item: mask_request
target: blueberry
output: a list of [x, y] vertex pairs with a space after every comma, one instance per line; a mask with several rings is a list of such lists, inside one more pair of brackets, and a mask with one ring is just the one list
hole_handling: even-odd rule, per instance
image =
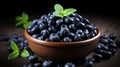
[[82, 36], [83, 32], [83, 31], [79, 29], [76, 31], [76, 34], [81, 34]]
[[32, 37], [34, 38], [38, 38], [39, 34], [33, 34]]
[[67, 28], [62, 28], [60, 31], [60, 35], [61, 37], [66, 35], [70, 33], [70, 30]]
[[32, 25], [36, 25], [38, 23], [38, 19], [36, 19], [32, 21]]
[[56, 21], [56, 27], [59, 27], [62, 23], [63, 25], [63, 19], [59, 19], [57, 20]]
[[73, 42], [71, 41], [73, 40], [68, 37], [64, 37], [63, 40], [63, 42]]
[[44, 62], [43, 60], [42, 67], [54, 67], [54, 65], [53, 61], [48, 60], [45, 60]]
[[109, 50], [112, 54], [112, 56], [115, 54], [116, 50], [115, 48], [109, 48]]
[[108, 59], [112, 56], [112, 52], [108, 51], [103, 51], [102, 55], [104, 60]]
[[55, 21], [51, 20], [48, 20], [48, 26], [56, 26], [56, 25]]
[[30, 34], [32, 34], [38, 31], [39, 28], [38, 25], [36, 25], [30, 30]]
[[74, 19], [70, 17], [67, 17], [64, 19], [65, 23], [69, 25], [70, 24], [74, 24]]
[[55, 42], [59, 42], [60, 41], [60, 37], [57, 35], [53, 35], [55, 36], [50, 35], [49, 38], [49, 40]]
[[77, 28], [76, 28], [74, 24], [70, 24], [68, 28], [71, 29], [69, 30], [73, 32], [76, 31]]
[[47, 25], [43, 23], [40, 23], [39, 25], [39, 29], [42, 30], [48, 27], [47, 26]]
[[102, 38], [100, 39], [100, 43], [102, 43], [106, 45], [109, 43], [108, 39]]
[[93, 67], [93, 61], [89, 60], [86, 60], [83, 65], [83, 67]]
[[90, 21], [88, 19], [84, 18], [83, 21], [83, 23], [88, 24], [90, 24]]
[[9, 40], [9, 36], [7, 34], [3, 34], [2, 37], [3, 42], [4, 41], [8, 41]]
[[10, 53], [14, 51], [13, 50], [9, 45], [7, 48]]
[[85, 23], [83, 23], [79, 21], [80, 22], [75, 23], [76, 27], [79, 29], [85, 29]]
[[110, 48], [115, 48], [116, 50], [117, 46], [117, 45], [113, 43], [111, 43], [107, 46]]
[[68, 63], [65, 63], [64, 67], [76, 67], [74, 63], [70, 62], [66, 62]]
[[89, 25], [85, 25], [86, 29], [90, 30], [88, 31], [94, 30], [93, 26], [88, 24]]
[[33, 67], [33, 64], [29, 63], [28, 62], [27, 67]]
[[56, 31], [55, 27], [54, 26], [50, 26], [49, 28], [48, 26], [48, 31], [51, 33], [55, 33]]
[[95, 49], [95, 53], [100, 54], [102, 54], [104, 50], [100, 49], [96, 50]]
[[79, 21], [82, 21], [83, 20], [82, 16], [77, 13], [73, 13], [72, 16], [75, 17], [79, 18]]
[[61, 64], [57, 64], [57, 67], [65, 67]]
[[74, 33], [69, 33], [67, 36], [73, 39], [75, 35]]
[[43, 36], [47, 37], [49, 34], [49, 32], [46, 28], [45, 30], [41, 30], [40, 34]]
[[33, 66], [36, 67], [41, 67], [41, 63], [34, 63]]
[[100, 54], [95, 54], [93, 55], [94, 61], [95, 62], [100, 62], [103, 58], [104, 57]]
[[69, 27], [65, 24], [62, 24], [61, 27], [61, 29], [66, 28], [67, 28]]
[[13, 42], [18, 43], [18, 39], [13, 37], [10, 37], [9, 40], [9, 44], [11, 41], [15, 41]]
[[25, 41], [25, 37], [19, 36], [18, 39], [18, 41]]
[[82, 32], [85, 34], [82, 35], [85, 35], [81, 37], [85, 40], [86, 40], [90, 38], [89, 36], [89, 32], [88, 29], [86, 29]]
[[90, 31], [89, 38], [91, 38], [95, 37], [96, 33], [95, 35], [92, 31], [91, 33]]
[[38, 61], [38, 57], [35, 55], [31, 55], [28, 57], [28, 61], [31, 63], [34, 63]]
[[119, 49], [120, 45], [120, 39], [117, 39], [115, 42], [115, 43]]
[[114, 43], [115, 42], [111, 39], [108, 39], [109, 43], [110, 45], [110, 43]]
[[42, 19], [48, 19], [47, 15], [42, 15], [40, 19], [44, 20]]
[[111, 33], [110, 35], [109, 33], [109, 39], [115, 40], [117, 36], [115, 33]]
[[108, 50], [108, 46], [103, 45], [105, 44], [99, 43], [98, 44], [95, 50], [99, 50], [100, 49], [104, 50]]
[[20, 42], [18, 45], [20, 51], [23, 50], [25, 45], [24, 46], [24, 42]]
[[40, 40], [44, 40], [45, 38], [45, 36], [40, 36], [36, 39]]
[[76, 34], [74, 37], [74, 41], [81, 41], [82, 40], [81, 35], [82, 34]]

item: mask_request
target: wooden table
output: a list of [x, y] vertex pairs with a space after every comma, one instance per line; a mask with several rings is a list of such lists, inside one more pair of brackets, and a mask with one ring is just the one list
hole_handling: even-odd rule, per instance
[[[106, 33], [104, 34], [115, 33], [117, 34], [117, 38], [119, 38], [120, 40], [120, 29], [119, 31], [120, 27], [120, 20], [118, 16], [109, 16], [98, 14], [82, 14], [82, 15], [90, 20], [90, 22], [94, 23], [99, 27], [103, 34]], [[14, 60], [10, 61], [7, 60], [7, 57], [9, 53], [8, 54], [7, 46], [9, 45], [8, 42], [3, 41], [0, 39], [0, 67], [23, 67], [21, 66], [27, 62], [27, 59], [25, 58], [18, 58]], [[5, 18], [2, 18], [0, 21], [1, 21], [0, 24], [1, 22], [0, 27], [0, 37], [1, 39], [2, 34], [7, 34], [9, 35], [14, 34], [23, 35], [24, 29], [19, 28], [15, 28], [15, 22], [14, 18], [16, 17], [9, 17]], [[119, 52], [120, 50], [118, 49], [115, 55], [115, 57], [114, 55], [111, 59], [99, 62], [99, 63], [94, 64], [94, 66], [92, 67], [120, 67], [120, 52]], [[31, 19], [33, 19], [37, 17], [37, 18], [41, 15], [39, 14], [40, 15], [35, 14], [34, 13], [31, 17]]]

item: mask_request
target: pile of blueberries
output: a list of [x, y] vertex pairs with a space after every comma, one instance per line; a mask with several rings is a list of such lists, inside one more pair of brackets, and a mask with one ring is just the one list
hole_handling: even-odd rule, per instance
[[[33, 20], [32, 24], [27, 28], [27, 31], [31, 36], [40, 40], [56, 42], [72, 42], [86, 40], [95, 37], [98, 33], [99, 32], [98, 29], [95, 24], [90, 23], [89, 20], [88, 20], [77, 13], [74, 13], [68, 16], [61, 18], [53, 16], [52, 12], [46, 15], [41, 16], [40, 19], [37, 19]], [[29, 47], [26, 38], [24, 36], [20, 36], [16, 34], [11, 35], [10, 37], [6, 35], [3, 35], [2, 38], [4, 41], [8, 41], [10, 45], [11, 40], [12, 41], [14, 41], [18, 46], [20, 51], [21, 50], [25, 49], [28, 50], [30, 52], [30, 56], [28, 58], [28, 62], [22, 66], [25, 67], [75, 67], [82, 63], [83, 67], [92, 67], [94, 63], [100, 62], [100, 61], [109, 59], [110, 58], [115, 55], [116, 50], [120, 47], [120, 40], [115, 38], [117, 37], [116, 34], [112, 33], [108, 35], [101, 35], [100, 40], [95, 49], [91, 58], [84, 58], [84, 59], [77, 62], [72, 61], [60, 63], [56, 62], [53, 61], [48, 59], [49, 60], [44, 60], [42, 61], [38, 59], [38, 56], [33, 53]], [[11, 53], [13, 51], [9, 44], [8, 49], [8, 51]]]
[[77, 13], [74, 13], [68, 16], [61, 18], [57, 17], [52, 14], [52, 12], [46, 15], [41, 16], [40, 19], [37, 19], [33, 20], [33, 21], [32, 25], [29, 26], [27, 30], [27, 31], [31, 36], [40, 40], [48, 41], [57, 42], [70, 42], [79, 41], [86, 40], [92, 38], [97, 35], [98, 31], [98, 30], [95, 24], [90, 23], [89, 20], [83, 17]]
[[[107, 35], [109, 36], [103, 35], [102, 34], [99, 42], [96, 47], [96, 48], [93, 53], [93, 55], [89, 58], [84, 58], [84, 59], [77, 62], [72, 62], [74, 61], [68, 62], [58, 63], [51, 60], [46, 60], [42, 61], [38, 59], [38, 56], [33, 53], [29, 47], [26, 39], [24, 36], [20, 36], [16, 34], [10, 35], [12, 36], [4, 35], [2, 36], [2, 40], [10, 42], [9, 43], [9, 45], [12, 40], [13, 41], [19, 46], [19, 50], [26, 49], [30, 52], [30, 56], [27, 58], [28, 62], [22, 66], [25, 67], [75, 67], [79, 65], [80, 64], [84, 65], [82, 66], [85, 67], [93, 67], [93, 64], [96, 63], [100, 62], [101, 61], [110, 59], [111, 57], [115, 55], [117, 49], [120, 48], [120, 39], [118, 39], [116, 38], [116, 34], [112, 33], [111, 34]], [[8, 51], [11, 53], [13, 51], [10, 46], [8, 46]]]

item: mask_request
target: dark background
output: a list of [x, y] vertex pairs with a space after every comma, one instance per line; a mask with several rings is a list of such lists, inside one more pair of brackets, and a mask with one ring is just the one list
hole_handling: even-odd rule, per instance
[[115, 16], [115, 17], [120, 15], [119, 10], [119, 5], [120, 7], [118, 0], [1, 0], [0, 5], [0, 15], [1, 15], [0, 17], [4, 18], [5, 17], [15, 16], [20, 14], [24, 11], [28, 13], [29, 14], [31, 14], [31, 12], [34, 13], [39, 13], [43, 14], [47, 13], [52, 10], [53, 10], [53, 8], [54, 4], [58, 3], [62, 5], [65, 9], [66, 8], [70, 7], [75, 8], [77, 9], [79, 13], [84, 13], [99, 14], [103, 14], [109, 16]]

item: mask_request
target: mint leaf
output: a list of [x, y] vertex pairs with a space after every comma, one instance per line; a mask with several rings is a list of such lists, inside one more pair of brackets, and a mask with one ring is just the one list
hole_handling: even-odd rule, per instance
[[14, 19], [16, 19], [16, 21], [18, 21], [22, 20], [22, 17], [18, 16]]
[[19, 52], [13, 51], [13, 52], [9, 54], [8, 59], [9, 60], [11, 60], [17, 58], [19, 56]]
[[56, 12], [57, 11], [60, 12], [64, 10], [62, 6], [59, 4], [55, 4], [54, 8]]
[[22, 57], [28, 57], [30, 55], [28, 51], [24, 49], [23, 51], [22, 49], [21, 56]]
[[15, 26], [17, 27], [23, 24], [23, 22], [17, 22]]
[[75, 8], [67, 8], [69, 9], [65, 9], [64, 12], [64, 16], [66, 16], [70, 15], [78, 10], [74, 9]]
[[23, 24], [23, 26], [25, 29], [33, 23], [30, 21], [28, 22]]
[[22, 19], [23, 21], [27, 21], [28, 20], [28, 16], [24, 11], [22, 14]]
[[19, 52], [19, 48], [18, 47], [14, 41], [11, 41], [10, 44], [10, 46], [14, 51]]
[[63, 17], [59, 12], [55, 11], [54, 10], [53, 15], [57, 17], [61, 17], [62, 18]]
[[77, 10], [73, 8], [69, 8], [64, 10], [64, 8], [59, 4], [55, 4], [54, 8], [55, 10], [53, 13], [54, 16], [63, 18], [65, 16], [71, 15], [73, 13], [77, 11]]

